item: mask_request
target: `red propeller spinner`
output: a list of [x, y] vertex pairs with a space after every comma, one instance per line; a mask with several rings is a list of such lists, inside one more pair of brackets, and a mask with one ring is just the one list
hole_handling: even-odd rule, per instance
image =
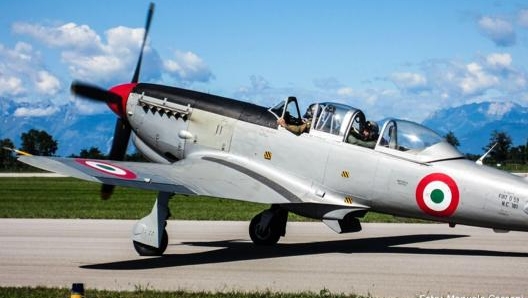
[[122, 118], [126, 118], [126, 108], [127, 102], [129, 95], [137, 84], [138, 83], [127, 83], [125, 84], [118, 85], [109, 89], [109, 91], [119, 95], [121, 100], [116, 102], [117, 101], [108, 101], [107, 104], [112, 111], [118, 116]]

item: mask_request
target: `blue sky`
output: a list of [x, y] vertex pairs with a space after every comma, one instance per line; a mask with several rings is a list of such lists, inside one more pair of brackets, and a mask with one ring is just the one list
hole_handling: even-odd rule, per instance
[[[512, 101], [528, 106], [528, 5], [527, 1], [385, 0], [359, 1], [299, 1], [203, 0], [189, 1], [157, 0], [140, 81], [173, 85], [235, 98], [270, 106], [290, 95], [297, 96], [303, 106], [315, 101], [338, 101], [363, 109], [368, 117], [376, 120], [392, 116], [420, 122], [436, 109], [483, 101]], [[3, 13], [0, 23], [0, 96], [26, 105], [14, 113], [18, 116], [45, 117], [56, 112], [61, 105], [73, 105], [82, 114], [107, 112], [106, 106], [94, 104], [72, 97], [69, 92], [70, 82], [76, 79], [107, 87], [131, 80], [137, 56], [149, 1], [61, 1], [57, 0], [39, 1], [0, 1], [0, 9]]]

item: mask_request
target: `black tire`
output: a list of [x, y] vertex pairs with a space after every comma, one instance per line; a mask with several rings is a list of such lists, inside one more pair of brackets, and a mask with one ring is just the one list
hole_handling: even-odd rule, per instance
[[156, 248], [139, 242], [133, 241], [134, 247], [137, 252], [140, 256], [159, 256], [163, 255], [163, 254], [166, 249], [168, 245], [168, 235], [166, 230], [164, 230], [162, 237], [161, 243], [159, 248]]
[[274, 216], [268, 226], [266, 227], [261, 226], [260, 222], [261, 222], [262, 213], [258, 213], [251, 221], [249, 227], [249, 233], [251, 239], [255, 245], [266, 246], [270, 246], [276, 244], [279, 240], [281, 236], [281, 231], [276, 223], [276, 217]]

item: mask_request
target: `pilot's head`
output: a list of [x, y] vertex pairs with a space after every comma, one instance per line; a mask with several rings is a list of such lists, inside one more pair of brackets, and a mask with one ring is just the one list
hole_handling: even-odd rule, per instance
[[369, 133], [370, 137], [377, 137], [379, 134], [379, 127], [377, 123], [373, 121], [369, 120], [366, 124], [366, 129]]
[[303, 117], [303, 118], [308, 119], [312, 119], [315, 115], [319, 114], [317, 112], [318, 109], [320, 109], [318, 105], [314, 103], [307, 108], [307, 109]]

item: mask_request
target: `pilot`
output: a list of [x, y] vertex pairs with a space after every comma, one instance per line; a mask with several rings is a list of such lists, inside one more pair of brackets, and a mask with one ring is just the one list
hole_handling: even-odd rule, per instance
[[347, 138], [347, 142], [351, 144], [359, 145], [364, 147], [371, 148], [371, 149], [375, 147], [379, 136], [379, 127], [377, 123], [369, 120], [363, 127], [362, 131], [358, 134], [351, 130]]
[[281, 117], [277, 121], [278, 125], [279, 125], [285, 128], [289, 131], [297, 135], [301, 135], [303, 133], [308, 133], [310, 129], [312, 120], [313, 120], [314, 114], [316, 114], [316, 110], [318, 109], [318, 105], [314, 103], [309, 106], [306, 111], [303, 117], [302, 123], [298, 125], [286, 123], [285, 119]]

